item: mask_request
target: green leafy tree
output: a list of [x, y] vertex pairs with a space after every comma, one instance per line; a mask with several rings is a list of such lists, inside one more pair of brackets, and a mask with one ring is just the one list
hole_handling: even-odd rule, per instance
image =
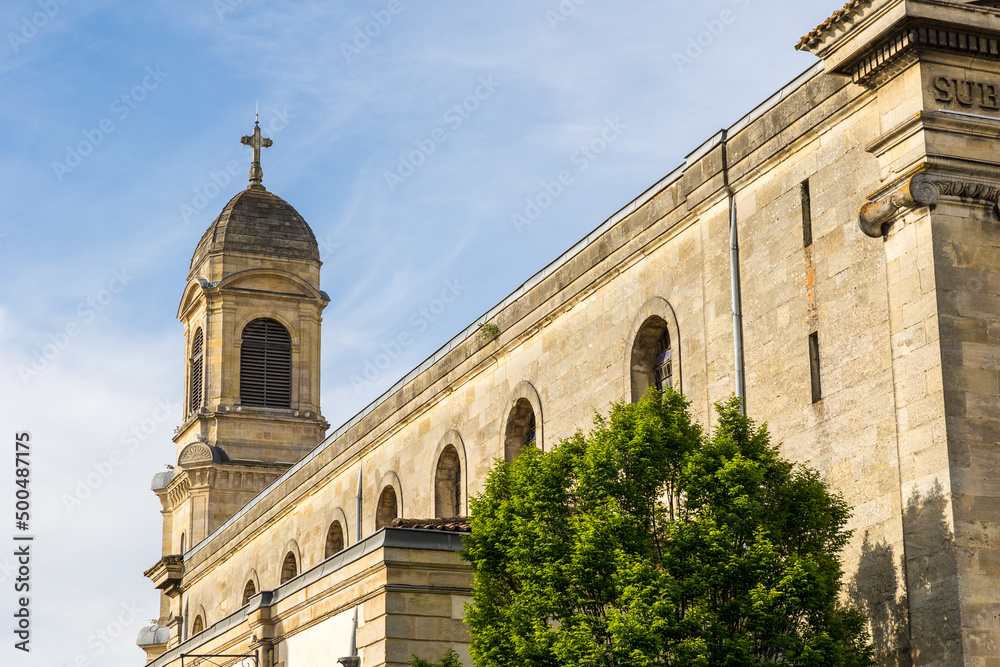
[[462, 667], [458, 654], [453, 649], [448, 649], [440, 662], [436, 663], [432, 663], [426, 660], [413, 656], [411, 662], [411, 667]]
[[511, 464], [498, 463], [489, 474], [483, 494], [471, 500], [472, 520], [465, 555], [476, 571], [474, 597], [466, 616], [472, 637], [471, 654], [477, 667], [719, 666], [772, 665], [851, 667], [873, 664], [863, 615], [838, 603], [842, 571], [837, 557], [850, 534], [844, 528], [850, 512], [841, 497], [830, 493], [814, 470], [782, 460], [767, 431], [740, 414], [737, 400], [717, 406], [718, 424], [710, 437], [691, 419], [684, 397], [669, 389], [663, 396], [653, 390], [636, 404], [614, 404], [607, 418], [596, 416], [593, 431], [564, 440], [547, 453], [529, 447]]

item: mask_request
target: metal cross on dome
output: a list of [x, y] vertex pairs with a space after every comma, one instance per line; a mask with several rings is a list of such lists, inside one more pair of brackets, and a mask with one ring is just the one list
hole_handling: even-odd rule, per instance
[[263, 189], [262, 182], [262, 169], [260, 163], [260, 154], [261, 148], [269, 147], [273, 145], [273, 140], [263, 137], [259, 125], [259, 114], [255, 120], [255, 127], [252, 135], [248, 136], [244, 136], [240, 139], [242, 144], [251, 146], [253, 149], [253, 158], [249, 174], [250, 188], [258, 187]]

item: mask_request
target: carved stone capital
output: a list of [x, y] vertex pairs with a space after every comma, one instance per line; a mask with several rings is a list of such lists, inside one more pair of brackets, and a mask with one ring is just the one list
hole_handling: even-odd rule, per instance
[[961, 197], [988, 203], [1000, 211], [1000, 188], [995, 186], [933, 175], [927, 172], [919, 172], [906, 179], [894, 189], [878, 198], [865, 204], [859, 211], [859, 224], [863, 232], [870, 237], [879, 238], [885, 234], [887, 226], [896, 215], [910, 209], [935, 204], [943, 196]]
[[933, 204], [937, 202], [940, 196], [940, 189], [927, 173], [922, 172], [914, 175], [904, 181], [896, 188], [887, 194], [862, 206], [859, 213], [859, 223], [863, 232], [870, 237], [879, 238], [884, 234], [884, 225], [900, 210]]

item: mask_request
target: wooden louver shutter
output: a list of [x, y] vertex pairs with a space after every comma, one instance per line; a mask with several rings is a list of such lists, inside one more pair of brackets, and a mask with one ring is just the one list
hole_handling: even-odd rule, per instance
[[240, 364], [240, 391], [242, 405], [278, 408], [291, 408], [291, 340], [287, 331], [279, 322], [269, 319], [258, 319], [248, 324], [243, 331]]
[[199, 411], [202, 401], [203, 379], [203, 330], [199, 328], [196, 332], [192, 345], [192, 349], [190, 365], [190, 374], [189, 409], [191, 413]]

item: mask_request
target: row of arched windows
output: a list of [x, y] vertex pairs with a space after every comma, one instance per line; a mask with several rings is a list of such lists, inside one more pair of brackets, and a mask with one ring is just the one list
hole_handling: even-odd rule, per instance
[[[637, 401], [651, 385], [660, 390], [674, 386], [676, 364], [667, 321], [659, 315], [651, 315], [643, 320], [636, 332], [628, 358], [631, 379], [632, 399]], [[509, 462], [514, 460], [526, 446], [534, 446], [540, 439], [541, 419], [536, 413], [536, 406], [540, 406], [538, 395], [528, 383], [522, 383], [527, 389], [516, 390], [503, 432], [504, 458]], [[463, 491], [462, 458], [455, 444], [444, 444], [437, 459], [434, 477], [434, 513], [436, 518], [457, 517], [463, 513]], [[400, 514], [400, 505], [395, 486], [389, 483], [380, 491], [375, 510], [375, 530], [391, 525]], [[324, 558], [328, 558], [346, 548], [346, 531], [340, 520], [333, 520], [328, 529], [324, 547]], [[280, 572], [280, 585], [299, 575], [299, 562], [296, 552], [290, 550], [283, 559]], [[246, 582], [242, 596], [244, 605], [258, 592], [256, 583], [251, 579]], [[263, 336], [264, 340], [283, 340], [270, 329]], [[202, 620], [199, 616], [195, 621], [196, 626]]]
[[[287, 330], [281, 323], [269, 318], [260, 318], [247, 323], [242, 332], [240, 354], [240, 403], [246, 406], [274, 408], [291, 408], [292, 368], [292, 347], [291, 338]], [[190, 413], [197, 412], [202, 404], [204, 392], [204, 338], [203, 329], [199, 327], [193, 335], [189, 360], [189, 381], [188, 400]]]

